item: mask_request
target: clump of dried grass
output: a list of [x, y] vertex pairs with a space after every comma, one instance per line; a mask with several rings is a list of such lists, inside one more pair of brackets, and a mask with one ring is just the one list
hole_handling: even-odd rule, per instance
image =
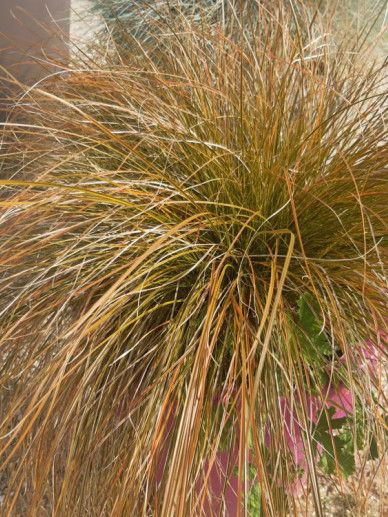
[[[382, 69], [362, 59], [358, 46], [334, 45], [321, 24], [319, 14], [296, 2], [279, 2], [253, 2], [251, 11], [231, 2], [212, 15], [212, 21], [165, 9], [144, 28], [140, 37], [124, 27], [118, 44], [103, 62], [95, 57], [22, 94], [14, 117], [4, 127], [2, 165], [8, 179], [1, 180], [0, 259], [1, 318], [0, 326], [2, 405], [1, 443], [2, 470], [12, 467], [3, 509], [8, 514], [18, 508], [31, 515], [47, 512], [70, 515], [198, 515], [220, 511], [227, 502], [215, 503], [210, 489], [215, 466], [227, 451], [227, 476], [236, 482], [237, 510], [277, 516], [303, 511], [303, 500], [312, 494], [317, 515], [323, 514], [319, 491], [321, 459], [332, 460], [336, 476], [346, 471], [336, 446], [331, 392], [345, 391], [353, 411], [337, 408], [348, 429], [353, 454], [366, 463], [372, 442], [382, 456], [385, 448], [380, 362], [386, 328], [386, 249], [387, 211], [385, 126]], [[380, 360], [364, 360], [366, 339]], [[329, 424], [327, 444], [320, 442], [321, 422]], [[296, 439], [303, 452], [303, 464], [292, 449]], [[302, 480], [301, 492], [296, 496], [293, 489]]]

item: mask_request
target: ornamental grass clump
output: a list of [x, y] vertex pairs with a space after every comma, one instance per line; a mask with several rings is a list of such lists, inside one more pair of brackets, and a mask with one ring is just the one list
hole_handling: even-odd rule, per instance
[[1, 470], [6, 484], [2, 506], [5, 515], [159, 515], [163, 516], [214, 515], [311, 515], [311, 500], [317, 515], [323, 515], [320, 489], [323, 478], [340, 479], [358, 471], [360, 505], [370, 488], [363, 473], [367, 463], [382, 465], [385, 453], [383, 371], [387, 329], [386, 278], [387, 190], [385, 180], [387, 159], [383, 70], [362, 54], [363, 35], [354, 42], [335, 44], [319, 14], [298, 2], [253, 2], [249, 12], [238, 3], [213, 12], [211, 22], [204, 16], [194, 19], [179, 11], [152, 18], [139, 40], [131, 29], [120, 34], [121, 45], [108, 43], [89, 60], [81, 54], [79, 64], [23, 91], [3, 131], [0, 230]]

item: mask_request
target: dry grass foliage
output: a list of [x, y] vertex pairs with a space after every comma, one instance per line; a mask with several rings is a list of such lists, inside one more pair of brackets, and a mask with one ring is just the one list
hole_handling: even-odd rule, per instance
[[[340, 386], [351, 394], [354, 410], [347, 420], [357, 462], [366, 464], [365, 444], [376, 443], [381, 463], [384, 452], [384, 403], [380, 367], [362, 368], [362, 356], [365, 339], [381, 354], [387, 325], [386, 276], [387, 190], [385, 180], [387, 159], [383, 70], [362, 54], [365, 32], [346, 44], [331, 41], [328, 21], [301, 2], [264, 1], [224, 3], [213, 6], [212, 17], [190, 14], [162, 2], [147, 4], [156, 15], [141, 18], [141, 10], [133, 20], [143, 24], [140, 33], [131, 23], [90, 58], [82, 53], [74, 66], [21, 93], [2, 134], [0, 209], [0, 298], [1, 469], [6, 479], [3, 506], [4, 515], [160, 515], [164, 517], [213, 514], [217, 505], [210, 503], [212, 470], [224, 450], [230, 453], [229, 475], [237, 478], [238, 515], [302, 515], [306, 498], [312, 497], [317, 515], [323, 515], [320, 493], [322, 449], [317, 445], [316, 422], [309, 408], [312, 396], [319, 404], [320, 419], [331, 416], [327, 403], [329, 390]], [[302, 473], [285, 432], [284, 400], [296, 416], [305, 460]], [[318, 330], [313, 336], [302, 320], [302, 304]], [[333, 476], [340, 476], [344, 467], [335, 452]], [[252, 510], [251, 494], [255, 482], [258, 509]], [[289, 488], [305, 477], [298, 496]]]

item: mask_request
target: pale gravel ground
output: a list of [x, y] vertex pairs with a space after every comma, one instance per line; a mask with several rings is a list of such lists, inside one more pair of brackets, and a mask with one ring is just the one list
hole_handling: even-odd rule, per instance
[[72, 0], [71, 4], [70, 27], [70, 40], [85, 44], [86, 43], [91, 40], [101, 27], [102, 21], [99, 16], [90, 13], [90, 8], [92, 4], [92, 0]]

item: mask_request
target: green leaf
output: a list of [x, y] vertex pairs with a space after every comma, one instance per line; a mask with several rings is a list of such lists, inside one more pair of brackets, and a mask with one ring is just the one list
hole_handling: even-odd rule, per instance
[[370, 459], [372, 459], [373, 460], [378, 458], [379, 456], [378, 448], [377, 443], [375, 436], [373, 436], [370, 443], [369, 453]]
[[[353, 434], [350, 429], [351, 424], [348, 417], [334, 419], [333, 416], [335, 412], [335, 408], [331, 408], [327, 411], [323, 412], [319, 420], [316, 425], [314, 432], [314, 440], [317, 448], [319, 443], [323, 448], [323, 450], [320, 461], [320, 465], [323, 471], [328, 474], [332, 474], [336, 472], [336, 460], [343, 475], [347, 477], [354, 473], [355, 469], [354, 444]], [[335, 430], [340, 431], [335, 436], [331, 433]]]
[[[310, 366], [315, 368], [316, 374], [325, 376], [324, 368], [327, 363], [327, 359], [332, 355], [332, 346], [326, 334], [322, 329], [322, 323], [318, 317], [320, 310], [318, 305], [310, 293], [306, 293], [299, 297], [298, 303], [297, 322], [296, 320], [295, 330], [302, 353], [306, 361]], [[324, 382], [324, 377], [319, 381]]]
[[332, 349], [331, 344], [326, 335], [322, 330], [322, 322], [318, 320], [316, 315], [319, 314], [320, 310], [318, 305], [310, 293], [306, 293], [300, 297], [298, 301], [298, 316], [300, 325], [305, 334], [305, 338], [315, 350], [325, 355], [332, 355]]
[[261, 517], [262, 513], [261, 496], [261, 491], [260, 484], [256, 480], [257, 476], [256, 474], [256, 470], [253, 466], [249, 466], [249, 479], [252, 484], [248, 494], [248, 513], [249, 517]]
[[347, 450], [342, 448], [337, 451], [338, 462], [342, 472], [345, 477], [352, 475], [355, 471], [355, 466], [356, 468], [355, 461], [354, 452], [353, 448]]

